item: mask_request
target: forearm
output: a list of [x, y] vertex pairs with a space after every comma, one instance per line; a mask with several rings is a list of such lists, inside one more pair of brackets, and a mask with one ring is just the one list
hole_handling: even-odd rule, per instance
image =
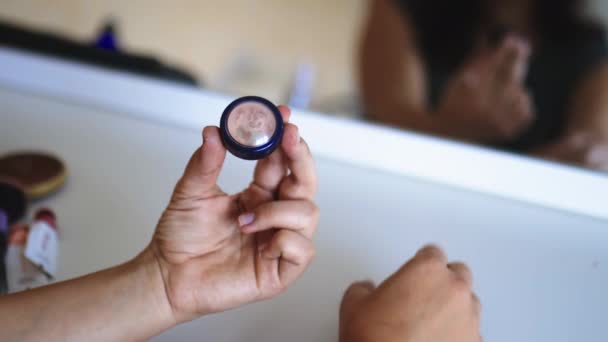
[[172, 312], [166, 297], [163, 283], [158, 265], [151, 251], [146, 251], [133, 260], [118, 266], [79, 278], [6, 296], [0, 298], [0, 317], [3, 317], [3, 328], [0, 332], [0, 340], [15, 341], [85, 341], [144, 340], [159, 333], [173, 325]]
[[421, 91], [408, 89], [407, 83], [414, 84], [421, 81], [412, 80], [408, 82], [404, 71], [406, 60], [396, 47], [401, 47], [402, 43], [386, 41], [387, 37], [381, 35], [374, 27], [370, 27], [364, 36], [361, 49], [360, 73], [361, 91], [366, 114], [372, 120], [385, 124], [406, 129], [437, 135], [444, 135], [448, 130], [430, 113], [425, 110], [424, 94], [416, 94]]
[[375, 121], [401, 128], [453, 139], [483, 143], [484, 137], [474, 130], [469, 129], [458, 122], [450, 123], [440, 114], [431, 112], [427, 101], [425, 69], [418, 53], [413, 32], [406, 13], [401, 13], [394, 0], [376, 0], [371, 2], [370, 11], [362, 36], [359, 58], [359, 78], [361, 94], [365, 112], [368, 117]]
[[361, 94], [366, 113], [373, 120], [406, 128], [417, 129], [410, 124], [414, 119], [403, 115], [407, 113], [395, 111], [395, 107], [406, 107], [416, 112], [421, 111], [426, 107], [425, 84], [425, 78], [420, 59], [417, 54], [413, 35], [405, 17], [400, 12], [393, 0], [375, 0], [370, 2], [369, 15], [365, 24], [361, 40], [359, 58], [359, 78]]

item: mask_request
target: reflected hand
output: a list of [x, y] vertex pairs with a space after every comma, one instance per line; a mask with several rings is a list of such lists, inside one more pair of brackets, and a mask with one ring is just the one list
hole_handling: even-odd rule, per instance
[[507, 141], [519, 134], [531, 123], [534, 117], [530, 96], [523, 86], [530, 52], [526, 42], [518, 38], [512, 36], [506, 38], [498, 49], [485, 48], [478, 54], [452, 79], [448, 82], [439, 106], [437, 115], [444, 121], [454, 137], [484, 143], [497, 143]]
[[377, 287], [370, 283], [355, 283], [347, 290], [342, 301], [340, 313], [340, 342], [373, 342], [377, 341], [394, 342], [476, 342], [481, 341], [479, 329], [481, 306], [478, 299], [472, 292], [472, 275], [467, 266], [461, 263], [448, 263], [445, 254], [436, 247], [429, 246], [422, 249], [403, 267]]
[[593, 169], [608, 172], [608, 141], [596, 137], [591, 134], [583, 133], [574, 133], [567, 135], [556, 142], [542, 147], [535, 150], [533, 154], [546, 159], [562, 162]]
[[190, 320], [202, 315], [222, 311], [248, 303], [272, 297], [282, 292], [304, 272], [315, 254], [312, 238], [318, 224], [319, 210], [313, 201], [317, 185], [314, 163], [307, 145], [299, 136], [297, 126], [287, 123], [290, 111], [285, 107], [279, 107], [286, 123], [281, 148], [265, 159], [257, 163], [252, 183], [246, 190], [234, 195], [227, 194], [218, 187], [217, 182], [226, 153], [217, 127], [206, 127], [203, 132], [203, 144], [193, 155], [175, 189], [169, 205], [160, 219], [150, 246], [159, 264], [168, 300], [176, 323]]

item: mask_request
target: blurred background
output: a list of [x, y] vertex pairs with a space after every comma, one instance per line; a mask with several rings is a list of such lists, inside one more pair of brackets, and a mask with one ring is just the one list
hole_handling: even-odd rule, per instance
[[354, 51], [366, 5], [366, 0], [302, 1], [280, 0], [170, 1], [101, 1], [71, 0], [46, 1], [1, 0], [0, 19], [28, 27], [55, 33], [80, 41], [91, 41], [96, 37], [106, 20], [114, 19], [121, 50], [156, 56], [166, 63], [178, 66], [192, 74], [205, 88], [236, 94], [256, 94], [280, 102], [285, 102], [299, 65], [309, 69], [314, 81], [311, 97], [311, 105], [314, 109], [322, 102], [354, 92], [356, 88], [354, 76], [355, 67]]
[[[542, 0], [468, 0], [460, 2], [444, 0], [371, 0], [296, 1], [286, 0], [163, 1], [1, 0], [0, 22], [27, 30], [127, 55], [151, 57], [163, 65], [163, 75], [213, 91], [237, 95], [254, 94], [304, 109], [367, 120], [411, 130], [604, 171], [608, 170], [608, 99], [608, 67], [603, 68], [607, 53], [604, 25], [608, 22], [608, 1]], [[485, 80], [485, 75], [504, 75], [500, 81]], [[140, 59], [125, 62], [126, 68], [141, 64]], [[494, 89], [486, 101], [479, 93]], [[13, 34], [9, 29], [2, 39], [11, 41]], [[31, 39], [25, 37], [18, 45], [29, 44]], [[53, 44], [42, 48], [52, 52]], [[90, 57], [99, 60], [110, 55]], [[438, 59], [437, 55], [454, 57]]]

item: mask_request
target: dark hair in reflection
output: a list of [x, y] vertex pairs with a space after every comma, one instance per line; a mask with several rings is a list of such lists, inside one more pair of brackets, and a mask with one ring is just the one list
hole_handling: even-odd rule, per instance
[[[401, 2], [412, 12], [411, 19], [421, 32], [417, 32], [422, 51], [425, 51], [427, 60], [448, 67], [455, 67], [461, 64], [476, 44], [476, 37], [483, 29], [490, 30], [496, 29], [493, 24], [485, 21], [494, 0], [402, 0]], [[604, 32], [602, 26], [585, 16], [584, 11], [588, 2], [584, 0], [529, 0], [535, 2], [533, 10], [534, 29], [539, 36], [541, 45], [554, 43], [583, 42], [587, 40], [604, 39]]]

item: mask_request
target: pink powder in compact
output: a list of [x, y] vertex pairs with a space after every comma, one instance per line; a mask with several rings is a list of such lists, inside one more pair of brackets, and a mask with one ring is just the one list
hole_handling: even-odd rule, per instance
[[276, 130], [276, 121], [272, 111], [262, 104], [252, 101], [250, 102], [245, 102], [236, 106], [230, 113], [227, 122], [227, 126], [228, 132], [232, 138], [242, 145], [249, 147], [258, 147], [268, 143]]

